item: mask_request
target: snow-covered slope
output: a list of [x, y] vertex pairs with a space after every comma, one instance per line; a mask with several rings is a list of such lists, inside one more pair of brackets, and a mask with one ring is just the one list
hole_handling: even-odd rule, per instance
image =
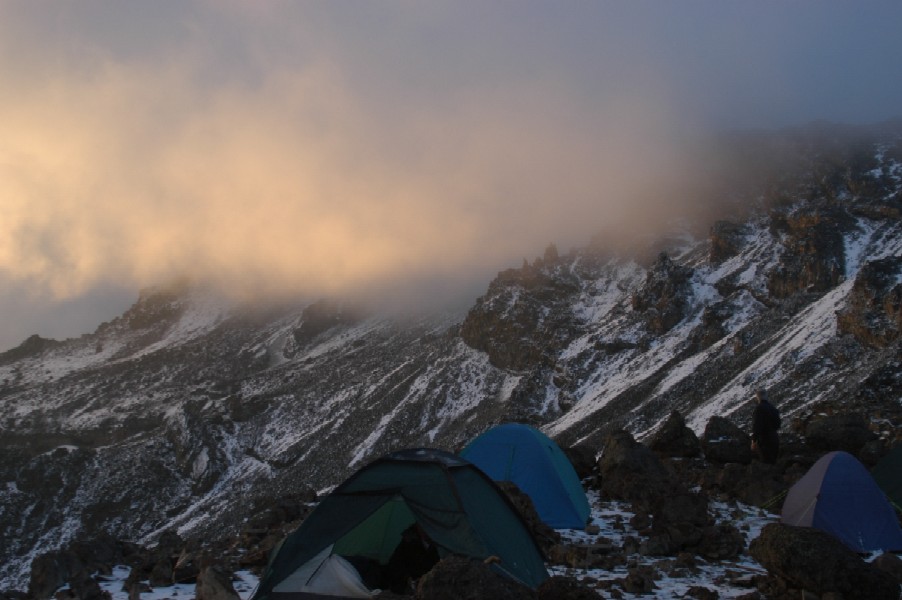
[[468, 313], [404, 322], [369, 314], [344, 301], [265, 308], [232, 306], [184, 282], [145, 292], [128, 312], [89, 335], [56, 343], [37, 339], [0, 356], [0, 539], [0, 589], [24, 589], [32, 556], [62, 546], [80, 531], [106, 530], [118, 537], [147, 543], [169, 528], [187, 536], [217, 536], [239, 524], [256, 500], [306, 488], [327, 490], [368, 460], [404, 446], [434, 446], [453, 450], [494, 422], [519, 419], [539, 425], [565, 445], [585, 444], [596, 451], [605, 432], [624, 427], [643, 439], [676, 408], [699, 433], [714, 414], [745, 424], [752, 390], [766, 386], [789, 420], [826, 407], [843, 407], [881, 416], [874, 428], [891, 437], [901, 421], [900, 334], [902, 327], [902, 148], [898, 128], [857, 135], [852, 145], [843, 137], [784, 132], [799, 160], [748, 189], [732, 189], [736, 218], [716, 223], [706, 237], [678, 231], [651, 254], [615, 252], [593, 245], [563, 254], [551, 249], [530, 265], [501, 272]]

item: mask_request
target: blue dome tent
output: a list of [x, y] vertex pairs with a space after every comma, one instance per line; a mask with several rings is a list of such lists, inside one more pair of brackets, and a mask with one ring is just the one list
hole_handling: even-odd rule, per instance
[[511, 481], [530, 497], [540, 518], [551, 527], [557, 529], [584, 529], [590, 513], [590, 507], [580, 481], [572, 465], [557, 444], [540, 431], [528, 425], [511, 423], [493, 427], [476, 438], [461, 451], [460, 455], [475, 465], [495, 481]]
[[885, 495], [867, 470], [856, 458], [846, 452], [836, 451], [821, 457], [789, 491], [783, 505], [781, 522], [791, 525], [815, 527], [833, 535], [854, 551], [864, 553], [881, 550], [886, 551], [902, 551], [902, 531], [895, 513]]

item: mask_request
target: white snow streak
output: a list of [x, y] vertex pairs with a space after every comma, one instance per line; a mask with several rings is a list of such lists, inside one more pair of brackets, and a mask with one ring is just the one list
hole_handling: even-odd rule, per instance
[[687, 425], [698, 433], [702, 432], [709, 419], [714, 415], [727, 416], [749, 401], [757, 388], [766, 387], [780, 379], [785, 366], [791, 367], [814, 353], [836, 335], [835, 313], [842, 306], [854, 281], [848, 280], [807, 308], [773, 338], [764, 342], [772, 350], [766, 353], [732, 380], [703, 406], [690, 413], [687, 419]]

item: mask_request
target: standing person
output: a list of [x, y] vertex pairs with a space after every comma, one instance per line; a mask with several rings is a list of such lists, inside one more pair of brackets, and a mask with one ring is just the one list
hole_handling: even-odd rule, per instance
[[755, 394], [754, 401], [756, 405], [753, 413], [752, 424], [751, 449], [756, 452], [761, 461], [773, 465], [776, 461], [779, 449], [779, 441], [778, 432], [781, 422], [779, 411], [768, 401], [765, 389], [758, 389]]

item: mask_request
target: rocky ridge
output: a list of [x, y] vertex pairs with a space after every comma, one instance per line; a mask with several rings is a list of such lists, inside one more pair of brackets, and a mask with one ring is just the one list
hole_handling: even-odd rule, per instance
[[[512, 419], [536, 424], [578, 454], [598, 452], [609, 433], [623, 430], [639, 442], [652, 439], [676, 410], [703, 444], [708, 428], [743, 428], [749, 417], [752, 390], [766, 386], [784, 413], [787, 433], [832, 439], [824, 417], [859, 419], [863, 455], [877, 455], [900, 440], [902, 384], [899, 367], [902, 234], [902, 139], [898, 123], [865, 130], [825, 127], [740, 138], [731, 146], [752, 158], [730, 192], [736, 216], [714, 224], [705, 238], [682, 230], [637, 252], [610, 249], [598, 242], [564, 253], [551, 246], [534, 262], [501, 272], [467, 314], [402, 322], [374, 315], [341, 300], [262, 307], [233, 306], [185, 282], [143, 292], [130, 311], [80, 338], [58, 341], [35, 338], [0, 356], [0, 530], [0, 588], [24, 589], [33, 558], [100, 531], [140, 545], [155, 545], [167, 530], [194, 541], [239, 533], [254, 506], [309, 488], [320, 494], [377, 455], [409, 445], [455, 449], [491, 424]], [[708, 448], [730, 464], [745, 464], [741, 448]], [[733, 466], [724, 477], [745, 478]]]

